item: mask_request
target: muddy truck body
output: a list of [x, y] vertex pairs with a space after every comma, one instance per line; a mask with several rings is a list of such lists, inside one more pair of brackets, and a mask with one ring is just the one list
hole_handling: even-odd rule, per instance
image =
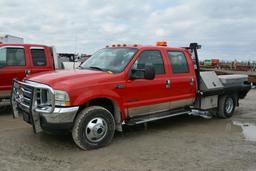
[[251, 87], [249, 83], [247, 75], [232, 75], [218, 76], [213, 72], [201, 72], [200, 69], [197, 51], [201, 46], [196, 43], [191, 43], [189, 47], [177, 48], [167, 47], [166, 42], [158, 42], [156, 46], [127, 45], [125, 44], [112, 45], [100, 50], [94, 54], [76, 70], [68, 71], [55, 71], [42, 74], [38, 74], [28, 77], [22, 81], [15, 80], [13, 84], [12, 103], [14, 113], [14, 117], [22, 116], [25, 121], [32, 125], [35, 133], [43, 131], [68, 130], [72, 132], [73, 139], [77, 146], [84, 150], [97, 148], [105, 146], [110, 143], [113, 137], [115, 130], [122, 131], [123, 124], [130, 125], [134, 125], [185, 114], [200, 116], [207, 118], [213, 117], [228, 118], [232, 116], [236, 107], [239, 105], [239, 100], [245, 97]]

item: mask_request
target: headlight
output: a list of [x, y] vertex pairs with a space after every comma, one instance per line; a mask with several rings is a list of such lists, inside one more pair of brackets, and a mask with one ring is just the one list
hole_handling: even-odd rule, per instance
[[70, 101], [68, 93], [64, 91], [59, 90], [55, 90], [55, 105], [60, 106], [70, 106]]

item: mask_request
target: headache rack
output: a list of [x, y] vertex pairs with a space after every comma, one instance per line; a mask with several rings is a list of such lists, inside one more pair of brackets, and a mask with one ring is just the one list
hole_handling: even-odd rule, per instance
[[197, 87], [198, 91], [199, 89], [198, 94], [200, 90], [200, 63], [197, 51], [197, 49], [201, 49], [201, 45], [200, 45], [197, 43], [190, 43], [189, 47], [181, 47], [186, 49], [189, 50], [190, 53], [192, 57], [193, 63], [194, 61], [194, 66], [196, 74], [197, 83], [198, 83]]

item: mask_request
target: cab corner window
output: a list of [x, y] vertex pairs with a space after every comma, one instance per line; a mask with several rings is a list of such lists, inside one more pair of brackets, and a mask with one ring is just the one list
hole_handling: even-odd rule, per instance
[[35, 66], [46, 66], [46, 62], [45, 51], [44, 49], [31, 49], [31, 54], [34, 67]]
[[168, 57], [172, 67], [172, 72], [176, 74], [181, 73], [188, 73], [189, 71], [187, 61], [185, 56], [183, 52], [181, 52], [169, 51], [168, 53]]
[[[165, 73], [163, 59], [161, 54], [160, 51], [156, 50], [147, 50], [143, 51], [133, 65], [132, 69], [136, 69], [141, 70], [145, 69], [145, 66], [148, 65], [152, 65], [154, 67], [156, 76], [157, 75], [159, 74], [163, 74]], [[140, 76], [144, 73], [142, 72], [136, 72], [137, 77], [138, 76]]]
[[0, 66], [25, 66], [26, 63], [25, 58], [24, 50], [25, 49], [21, 48], [5, 47], [0, 49]]

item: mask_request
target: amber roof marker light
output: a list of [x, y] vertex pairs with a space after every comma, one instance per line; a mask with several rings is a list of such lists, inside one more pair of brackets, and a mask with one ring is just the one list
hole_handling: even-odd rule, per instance
[[156, 41], [156, 46], [163, 46], [167, 47], [167, 41], [158, 41], [157, 43]]

